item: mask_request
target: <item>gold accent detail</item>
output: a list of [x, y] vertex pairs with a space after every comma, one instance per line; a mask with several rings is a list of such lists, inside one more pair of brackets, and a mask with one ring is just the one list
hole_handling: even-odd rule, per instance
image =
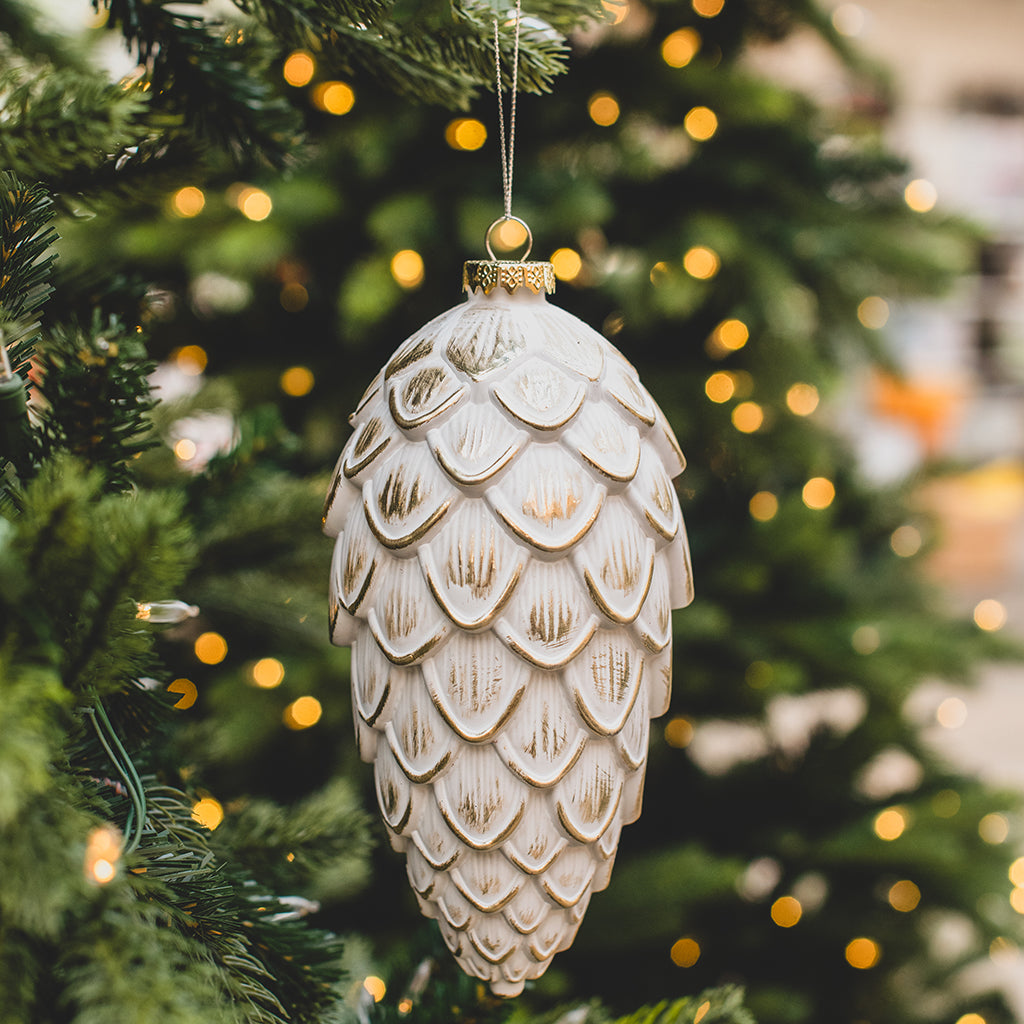
[[488, 295], [497, 287], [502, 287], [511, 294], [520, 288], [526, 288], [536, 294], [542, 292], [554, 294], [556, 281], [553, 265], [547, 262], [497, 261], [468, 261], [464, 263], [463, 276], [463, 291], [471, 292], [478, 288]]

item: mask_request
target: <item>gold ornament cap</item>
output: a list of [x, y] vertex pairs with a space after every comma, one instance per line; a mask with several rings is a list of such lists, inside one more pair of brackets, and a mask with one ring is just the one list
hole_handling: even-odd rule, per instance
[[463, 290], [470, 293], [479, 288], [487, 296], [496, 288], [502, 287], [511, 295], [520, 289], [526, 289], [536, 294], [542, 292], [554, 294], [556, 280], [553, 266], [550, 262], [482, 260], [465, 262], [463, 269]]

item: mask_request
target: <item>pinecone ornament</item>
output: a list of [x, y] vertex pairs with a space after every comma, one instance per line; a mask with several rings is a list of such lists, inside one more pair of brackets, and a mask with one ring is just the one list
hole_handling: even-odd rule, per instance
[[336, 537], [330, 583], [332, 641], [351, 646], [354, 719], [361, 757], [374, 764], [377, 798], [394, 848], [406, 854], [408, 876], [424, 914], [437, 920], [445, 941], [465, 971], [488, 982], [496, 995], [515, 996], [572, 942], [592, 893], [607, 886], [622, 826], [640, 815], [650, 719], [668, 710], [671, 674], [671, 611], [692, 598], [688, 544], [672, 479], [685, 465], [667, 421], [622, 355], [597, 332], [544, 298], [555, 282], [550, 263], [466, 263], [466, 301], [439, 316], [403, 343], [368, 389], [351, 419], [354, 430], [339, 459], [324, 512], [324, 531]]

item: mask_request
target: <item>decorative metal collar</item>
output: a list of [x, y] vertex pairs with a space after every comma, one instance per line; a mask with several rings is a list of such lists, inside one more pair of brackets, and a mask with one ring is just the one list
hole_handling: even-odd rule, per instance
[[503, 287], [510, 295], [520, 288], [526, 288], [536, 294], [542, 292], [554, 294], [556, 280], [552, 264], [548, 262], [532, 261], [483, 261], [465, 261], [463, 273], [463, 290], [469, 292], [479, 288], [488, 296], [496, 287]]

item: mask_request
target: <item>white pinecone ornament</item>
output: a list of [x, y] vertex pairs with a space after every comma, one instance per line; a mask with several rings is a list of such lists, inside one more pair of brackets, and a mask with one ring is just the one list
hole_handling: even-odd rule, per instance
[[354, 429], [337, 465], [324, 516], [325, 532], [336, 536], [330, 586], [332, 640], [351, 646], [354, 717], [360, 754], [374, 766], [378, 802], [393, 846], [406, 854], [408, 876], [424, 914], [437, 920], [445, 941], [465, 971], [488, 982], [496, 995], [514, 996], [573, 940], [592, 893], [607, 886], [622, 827], [639, 816], [651, 718], [668, 710], [671, 674], [671, 611], [693, 597], [687, 541], [672, 478], [685, 467], [681, 451], [666, 420], [623, 356], [597, 332], [544, 298], [555, 282], [550, 263], [466, 263], [467, 300], [436, 318], [402, 344], [369, 388], [351, 419]]

